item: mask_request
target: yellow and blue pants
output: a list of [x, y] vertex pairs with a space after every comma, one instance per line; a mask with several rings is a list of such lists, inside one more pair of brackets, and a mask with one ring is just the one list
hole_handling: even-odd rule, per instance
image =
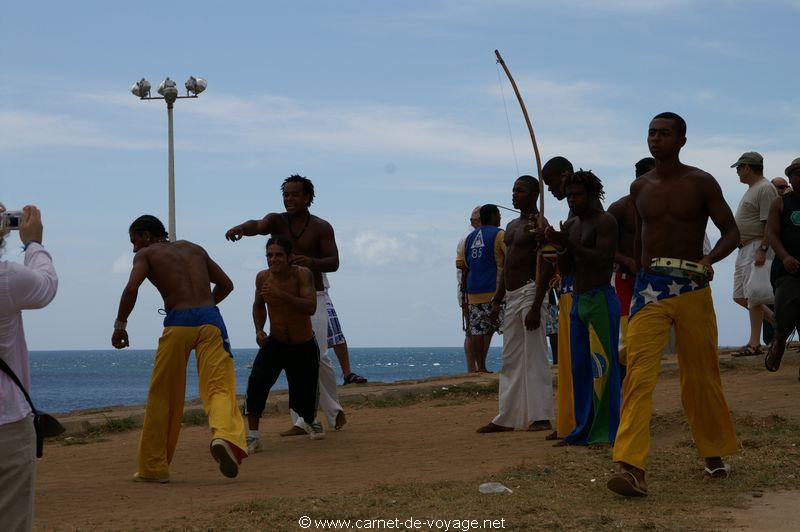
[[576, 424], [575, 420], [573, 386], [570, 344], [570, 318], [572, 303], [572, 291], [573, 285], [571, 276], [565, 276], [559, 288], [558, 343], [557, 347], [558, 353], [558, 363], [556, 401], [557, 406], [556, 429], [558, 437], [563, 438], [573, 431]]
[[717, 327], [710, 287], [697, 284], [687, 279], [645, 272], [639, 272], [634, 290], [634, 299], [627, 334], [627, 372], [623, 385], [623, 398], [621, 419], [614, 446], [613, 459], [645, 470], [650, 446], [650, 423], [652, 412], [652, 395], [655, 388], [660, 368], [662, 352], [668, 341], [671, 327], [675, 326], [680, 377], [681, 399], [699, 455], [704, 458], [736, 454], [740, 449], [722, 388], [717, 351]]
[[213, 438], [221, 438], [236, 446], [246, 455], [246, 437], [244, 420], [236, 402], [236, 387], [233, 361], [229, 351], [225, 327], [218, 309], [213, 306], [170, 311], [166, 316], [152, 371], [146, 409], [138, 451], [138, 472], [140, 476], [150, 478], [168, 478], [170, 464], [177, 446], [184, 406], [187, 363], [192, 349], [196, 354], [200, 396], [207, 415]]
[[614, 443], [619, 422], [621, 382], [618, 349], [618, 337], [620, 314], [620, 306], [614, 289], [610, 284], [579, 294], [574, 292], [570, 319], [570, 339], [575, 418], [576, 427], [565, 439], [572, 444], [581, 445], [596, 443]]

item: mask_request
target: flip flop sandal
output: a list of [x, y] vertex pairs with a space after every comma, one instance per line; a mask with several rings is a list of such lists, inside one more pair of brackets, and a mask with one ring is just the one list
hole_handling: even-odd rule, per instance
[[756, 356], [762, 353], [760, 347], [755, 347], [748, 344], [748, 345], [743, 346], [740, 350], [733, 353], [732, 354], [733, 357], [739, 357]]
[[365, 378], [352, 372], [344, 377], [344, 385], [353, 384], [363, 384], [369, 381]]
[[707, 467], [704, 468], [704, 473], [709, 477], [715, 479], [726, 479], [729, 477], [731, 469], [730, 465], [726, 464], [721, 465], [723, 466], [713, 469], [713, 470]]
[[777, 372], [780, 366], [782, 359], [782, 354], [779, 358], [773, 355], [773, 344], [770, 344], [770, 346], [765, 357], [764, 362], [766, 369], [770, 372]]
[[630, 471], [624, 471], [612, 476], [607, 483], [607, 488], [616, 493], [628, 497], [638, 497], [647, 496], [648, 493], [646, 489], [641, 488], [638, 480]]

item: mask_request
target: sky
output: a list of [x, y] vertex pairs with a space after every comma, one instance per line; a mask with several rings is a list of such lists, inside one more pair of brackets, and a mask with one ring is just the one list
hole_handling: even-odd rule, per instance
[[[151, 213], [167, 222], [167, 122], [164, 102], [139, 100], [128, 92], [131, 84], [144, 76], [155, 86], [167, 75], [181, 85], [190, 74], [208, 79], [208, 90], [195, 100], [179, 100], [174, 108], [178, 236], [203, 245], [232, 278], [237, 289], [221, 305], [234, 348], [256, 347], [251, 311], [255, 274], [265, 267], [262, 236], [230, 244], [223, 235], [233, 225], [282, 209], [279, 185], [286, 176], [297, 172], [313, 179], [317, 195], [311, 211], [332, 223], [340, 250], [341, 268], [331, 276], [331, 295], [350, 346], [457, 346], [464, 340], [455, 289], [455, 246], [466, 231], [470, 209], [485, 202], [508, 205], [515, 176], [536, 171], [525, 123], [507, 80], [500, 74], [492, 51], [499, 49], [516, 79], [532, 118], [543, 159], [564, 154], [578, 167], [593, 170], [605, 183], [607, 204], [627, 193], [635, 162], [645, 156], [648, 120], [661, 111], [675, 111], [689, 123], [682, 161], [713, 173], [734, 211], [745, 189], [730, 166], [743, 151], [757, 150], [764, 156], [766, 177], [777, 177], [800, 152], [799, 47], [800, 1], [675, 0], [351, 2], [19, 2], [0, 0], [0, 200], [11, 210], [33, 203], [43, 210], [46, 247], [51, 251], [60, 280], [58, 296], [46, 309], [24, 313], [29, 349], [108, 349], [120, 296], [133, 260], [126, 228], [140, 214]], [[741, 345], [747, 341], [747, 315], [731, 301], [734, 256], [719, 262], [713, 288], [722, 345]], [[155, 348], [161, 329], [161, 298], [152, 286], [144, 284], [128, 325], [132, 348]], [[547, 195], [545, 211], [551, 222], [565, 218], [566, 207]], [[22, 261], [20, 243], [14, 234], [7, 242], [2, 259]]]

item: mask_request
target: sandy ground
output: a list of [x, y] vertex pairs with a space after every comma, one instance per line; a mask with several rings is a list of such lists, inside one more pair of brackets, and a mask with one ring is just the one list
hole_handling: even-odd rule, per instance
[[[49, 445], [38, 467], [36, 529], [150, 529], [157, 526], [203, 526], [203, 517], [258, 497], [285, 496], [322, 496], [359, 490], [380, 484], [472, 479], [522, 464], [544, 463], [547, 454], [554, 451], [541, 433], [520, 432], [486, 435], [475, 434], [475, 429], [490, 420], [496, 412], [496, 398], [489, 396], [464, 404], [446, 404], [436, 399], [401, 407], [379, 408], [362, 407], [349, 410], [349, 424], [340, 432], [328, 431], [326, 440], [312, 441], [305, 437], [281, 438], [277, 434], [289, 426], [288, 415], [271, 416], [261, 424], [267, 450], [246, 460], [236, 480], [223, 478], [208, 451], [209, 432], [206, 427], [185, 427], [171, 469], [171, 483], [163, 485], [132, 483], [138, 431], [108, 435], [109, 441], [76, 446]], [[762, 415], [777, 413], [787, 417], [798, 417], [797, 400], [800, 388], [796, 355], [788, 355], [778, 375], [750, 369], [722, 372], [731, 410]], [[754, 498], [752, 508], [731, 512], [741, 529], [763, 529], [767, 522], [778, 528], [800, 530], [800, 512], [782, 512], [779, 521], [773, 521], [776, 506], [798, 508], [800, 494], [791, 492]], [[677, 373], [662, 375], [655, 397], [655, 411], [670, 412], [680, 408]]]

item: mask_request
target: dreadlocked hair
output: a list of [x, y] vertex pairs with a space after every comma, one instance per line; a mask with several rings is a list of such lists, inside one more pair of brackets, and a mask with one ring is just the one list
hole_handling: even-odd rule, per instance
[[584, 186], [589, 196], [596, 197], [600, 199], [604, 199], [604, 191], [602, 183], [598, 177], [590, 170], [584, 171], [583, 169], [579, 169], [578, 171], [566, 176], [563, 185], [565, 191], [568, 186], [573, 185], [579, 185]]
[[146, 231], [156, 238], [168, 238], [168, 234], [162, 222], [156, 217], [152, 215], [143, 215], [138, 218], [130, 225], [129, 232], [140, 234], [144, 233]]
[[281, 185], [281, 191], [284, 192], [287, 183], [291, 183], [296, 182], [302, 184], [304, 194], [309, 197], [308, 205], [310, 206], [313, 202], [314, 196], [314, 186], [311, 180], [305, 177], [298, 174], [293, 174], [286, 178]]

